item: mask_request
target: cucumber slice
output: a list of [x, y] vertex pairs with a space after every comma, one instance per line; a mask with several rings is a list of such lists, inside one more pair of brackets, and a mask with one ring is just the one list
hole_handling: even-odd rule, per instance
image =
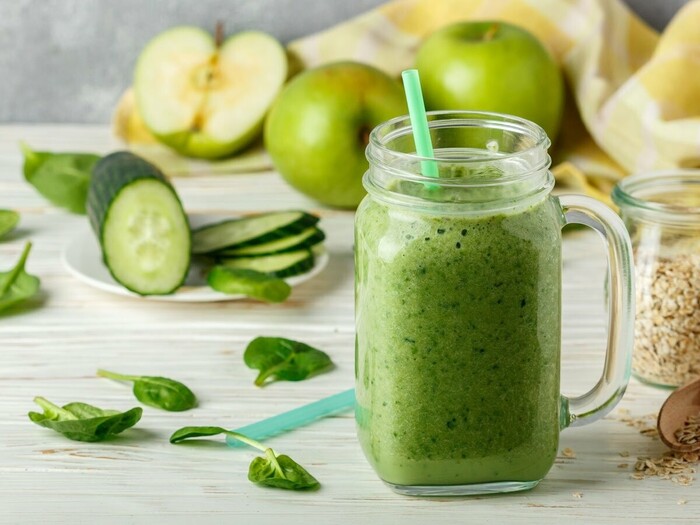
[[232, 247], [241, 247], [260, 244], [299, 233], [317, 223], [319, 218], [310, 214], [299, 211], [287, 211], [270, 213], [239, 219], [227, 220], [216, 224], [208, 225], [193, 231], [193, 254], [205, 254], [223, 250]]
[[91, 224], [101, 244], [104, 262], [114, 279], [128, 289], [141, 295], [157, 295], [173, 293], [184, 282], [189, 270], [191, 241], [189, 223], [174, 189], [157, 168], [134, 154], [127, 152], [117, 152], [103, 158], [94, 168], [87, 199], [87, 209]]
[[212, 289], [228, 294], [242, 294], [246, 296], [268, 302], [278, 303], [287, 299], [291, 292], [291, 287], [281, 278], [249, 269], [239, 269], [222, 266], [216, 266], [208, 273], [207, 280]]
[[310, 227], [297, 234], [260, 244], [238, 248], [230, 248], [216, 253], [217, 256], [232, 257], [267, 255], [310, 248], [321, 242], [325, 239], [325, 235], [323, 231], [315, 227]]
[[220, 260], [220, 264], [228, 268], [243, 269], [248, 269], [274, 276], [282, 278], [302, 274], [314, 267], [314, 254], [309, 250], [304, 249], [285, 253], [253, 257], [224, 258]]

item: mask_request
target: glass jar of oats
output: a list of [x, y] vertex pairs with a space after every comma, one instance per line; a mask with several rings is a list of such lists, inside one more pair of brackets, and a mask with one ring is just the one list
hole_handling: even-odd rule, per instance
[[700, 169], [655, 172], [631, 176], [620, 182], [613, 191], [613, 200], [619, 207], [633, 243], [636, 280], [636, 306], [635, 339], [632, 369], [637, 378], [653, 385], [674, 388], [700, 376]]

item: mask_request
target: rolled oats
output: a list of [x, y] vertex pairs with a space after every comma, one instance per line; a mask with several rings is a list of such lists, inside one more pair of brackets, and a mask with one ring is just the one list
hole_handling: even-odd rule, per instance
[[[684, 486], [692, 485], [697, 465], [700, 460], [700, 452], [688, 452], [684, 453], [672, 451], [668, 451], [657, 457], [647, 456], [638, 456], [633, 467], [633, 471], [630, 475], [631, 479], [640, 480], [656, 477]], [[658, 433], [656, 429], [657, 414], [650, 413], [640, 417], [633, 417], [628, 410], [620, 409], [616, 419], [635, 429], [641, 434], [658, 441]], [[623, 450], [618, 454], [625, 458], [629, 456], [629, 452]], [[616, 466], [621, 469], [627, 467], [628, 463], [621, 463]], [[690, 426], [694, 425], [695, 419], [686, 421]], [[700, 413], [696, 418], [700, 421]]]
[[634, 472], [631, 477], [638, 480], [645, 479], [651, 477], [658, 477], [682, 485], [691, 485], [694, 480], [693, 474], [696, 473], [697, 454], [668, 451], [659, 457], [639, 457], [634, 466]]
[[700, 253], [675, 253], [662, 257], [653, 250], [638, 248], [635, 253], [637, 302], [635, 326], [635, 341], [633, 357], [633, 369], [638, 376], [653, 383], [674, 386], [678, 386], [700, 375]]
[[698, 444], [700, 441], [700, 413], [689, 416], [680, 428], [675, 431], [675, 437], [679, 444]]

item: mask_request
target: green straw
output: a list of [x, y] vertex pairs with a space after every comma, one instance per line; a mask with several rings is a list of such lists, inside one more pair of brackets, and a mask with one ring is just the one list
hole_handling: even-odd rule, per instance
[[[420, 83], [419, 72], [415, 69], [410, 69], [402, 72], [402, 77], [409, 113], [417, 154], [422, 157], [434, 157], [434, 153], [433, 146], [431, 141], [427, 117]], [[421, 161], [421, 171], [423, 176], [435, 178], [439, 177], [438, 167], [435, 161], [429, 160], [425, 161]]]
[[[355, 392], [353, 388], [325, 398], [234, 430], [256, 440], [262, 440], [309, 424], [322, 418], [337, 414], [352, 409], [355, 404]], [[231, 447], [239, 447], [247, 445], [228, 435], [227, 442]]]

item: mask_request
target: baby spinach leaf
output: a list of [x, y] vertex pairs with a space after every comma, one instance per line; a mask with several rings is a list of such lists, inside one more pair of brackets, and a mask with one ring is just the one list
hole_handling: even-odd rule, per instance
[[72, 440], [92, 442], [101, 441], [120, 433], [136, 424], [141, 418], [142, 410], [139, 406], [124, 412], [102, 409], [83, 403], [74, 402], [60, 407], [41, 397], [36, 397], [33, 401], [43, 409], [43, 413], [33, 412], [27, 413], [30, 420], [39, 425], [53, 430]]
[[208, 272], [207, 280], [211, 288], [226, 294], [241, 294], [245, 296], [267, 302], [276, 303], [282, 302], [288, 298], [291, 292], [291, 288], [283, 279], [253, 270], [229, 268], [224, 266], [216, 266]]
[[20, 217], [18, 213], [12, 210], [8, 210], [0, 209], [0, 238], [1, 238], [8, 233], [13, 230], [18, 223]]
[[176, 444], [188, 439], [200, 437], [207, 437], [222, 434], [227, 434], [229, 431], [221, 427], [209, 426], [203, 426], [199, 427], [183, 427], [172, 434], [169, 441], [173, 444]]
[[276, 455], [272, 449], [270, 448], [265, 450], [265, 457], [256, 457], [249, 466], [248, 479], [255, 483], [266, 486], [290, 490], [313, 490], [319, 488], [320, 484], [310, 473], [288, 456], [284, 455]]
[[31, 243], [27, 243], [20, 258], [15, 267], [6, 272], [0, 272], [0, 311], [4, 310], [31, 297], [38, 291], [40, 284], [39, 278], [29, 274], [25, 270], [25, 266], [27, 258], [31, 249]]
[[65, 208], [74, 213], [81, 214], [86, 214], [86, 197], [93, 167], [101, 157], [95, 154], [83, 153], [57, 153], [33, 151], [26, 143], [21, 143], [20, 146], [24, 156], [24, 164], [23, 171], [26, 180], [37, 189], [39, 193], [55, 205]]
[[214, 426], [205, 426], [203, 427], [184, 427], [174, 432], [170, 438], [171, 443], [176, 444], [191, 438], [214, 436], [220, 434], [228, 435], [264, 452], [266, 456], [259, 456], [253, 459], [249, 467], [248, 480], [260, 485], [289, 490], [313, 490], [319, 488], [320, 484], [310, 473], [288, 456], [284, 455], [277, 455], [272, 449], [253, 439], [239, 433]]
[[133, 382], [133, 392], [136, 398], [144, 404], [169, 411], [184, 411], [193, 408], [198, 404], [195, 394], [185, 385], [178, 381], [163, 377], [151, 376], [132, 376], [119, 374], [103, 370], [98, 370], [97, 374], [102, 377], [118, 380]]
[[258, 337], [249, 343], [244, 353], [244, 362], [250, 368], [260, 370], [259, 374], [255, 381], [255, 385], [262, 386], [268, 377], [273, 377], [278, 380], [297, 381], [305, 379], [311, 375], [330, 369], [334, 365], [327, 354], [304, 343], [277, 337]]

